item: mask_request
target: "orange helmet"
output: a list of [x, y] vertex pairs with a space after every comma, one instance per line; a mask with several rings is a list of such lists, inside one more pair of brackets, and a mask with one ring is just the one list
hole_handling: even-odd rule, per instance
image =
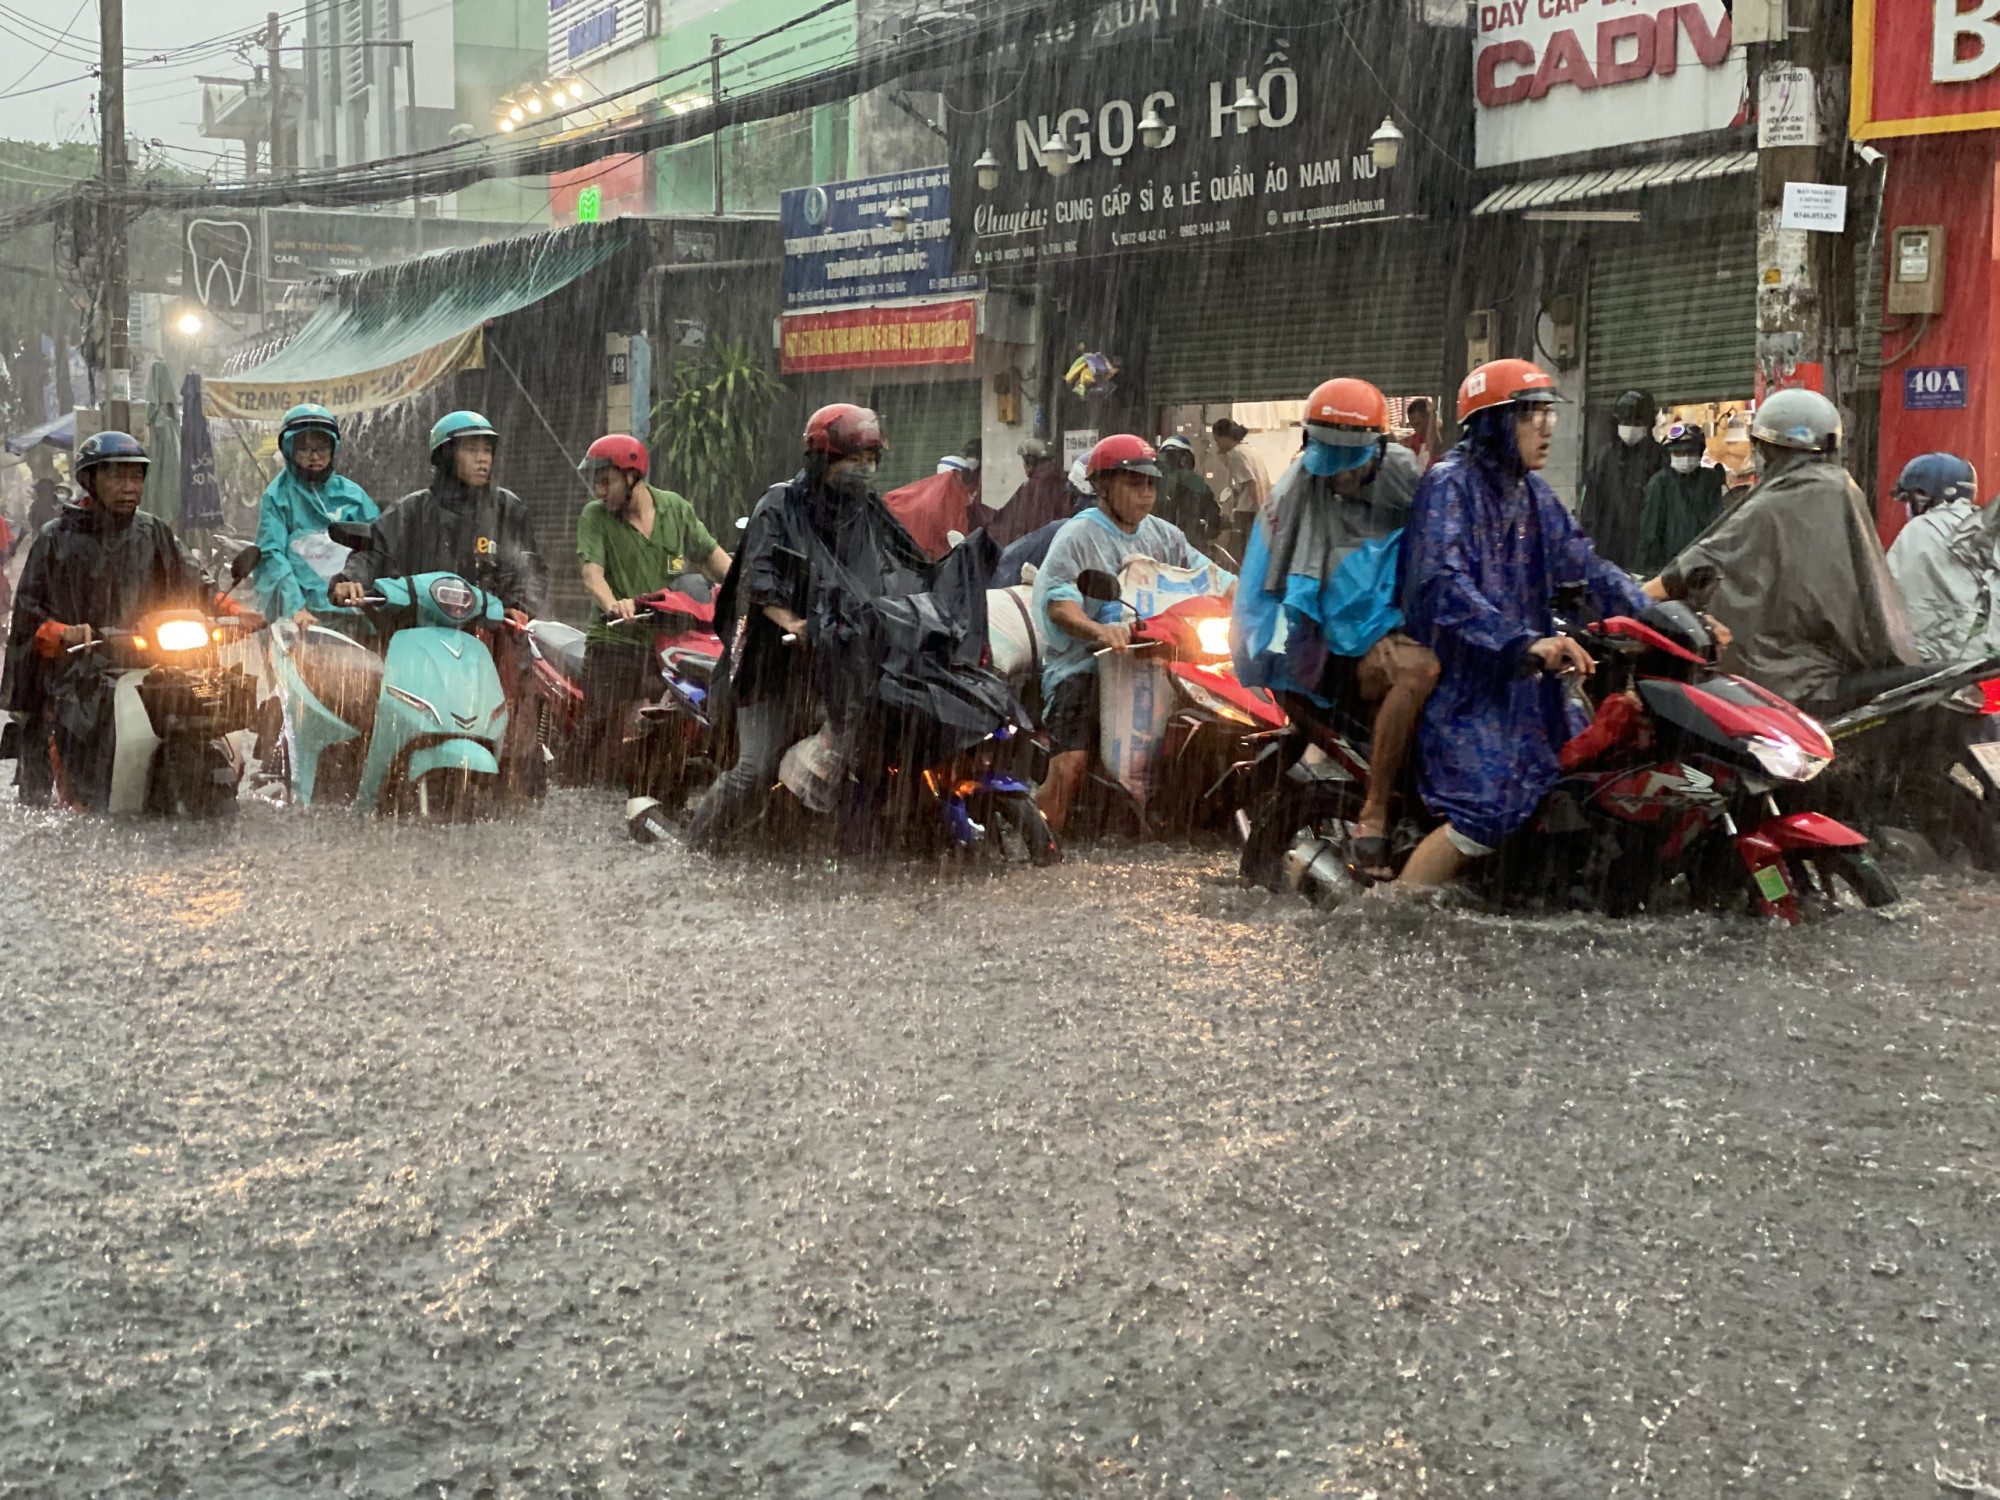
[[1086, 460], [1086, 473], [1093, 477], [1100, 473], [1127, 472], [1157, 479], [1161, 477], [1156, 450], [1142, 438], [1131, 434], [1114, 434], [1103, 439], [1092, 449]]
[[1307, 398], [1304, 423], [1307, 435], [1321, 443], [1339, 447], [1361, 447], [1373, 445], [1389, 434], [1389, 403], [1379, 389], [1364, 380], [1342, 377], [1322, 382]]
[[888, 446], [882, 435], [879, 419], [874, 410], [849, 403], [836, 403], [817, 409], [810, 418], [804, 436], [805, 450], [832, 459], [855, 456], [871, 450], [884, 450]]
[[1457, 419], [1462, 423], [1477, 411], [1514, 403], [1547, 404], [1561, 400], [1552, 376], [1529, 360], [1517, 358], [1505, 358], [1483, 364], [1473, 370], [1460, 385], [1457, 400]]

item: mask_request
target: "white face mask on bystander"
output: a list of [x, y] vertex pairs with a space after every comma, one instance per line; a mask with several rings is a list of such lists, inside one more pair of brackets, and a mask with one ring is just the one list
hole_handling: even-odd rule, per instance
[[1641, 425], [1635, 424], [1618, 424], [1617, 429], [1617, 435], [1622, 442], [1629, 446], [1638, 444], [1646, 434], [1648, 429]]
[[1692, 472], [1700, 466], [1700, 455], [1691, 453], [1678, 453], [1670, 456], [1670, 463], [1675, 471], [1683, 473]]

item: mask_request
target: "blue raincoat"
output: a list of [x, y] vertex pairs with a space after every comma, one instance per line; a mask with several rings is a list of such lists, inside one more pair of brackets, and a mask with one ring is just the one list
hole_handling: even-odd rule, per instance
[[369, 523], [381, 515], [378, 507], [359, 485], [335, 472], [319, 483], [308, 483], [289, 462], [261, 496], [257, 544], [262, 554], [253, 579], [260, 611], [269, 619], [289, 618], [302, 608], [320, 612], [331, 609], [328, 578], [313, 566], [314, 557], [331, 564], [331, 574], [338, 574], [343, 555], [332, 549], [325, 534], [329, 525], [337, 521]]
[[1554, 631], [1551, 597], [1563, 583], [1583, 582], [1602, 615], [1637, 614], [1651, 604], [1628, 574], [1597, 556], [1588, 537], [1540, 475], [1523, 472], [1508, 426], [1498, 441], [1481, 445], [1477, 432], [1422, 477], [1404, 535], [1403, 603], [1406, 633], [1437, 653], [1443, 673], [1428, 703], [1420, 732], [1420, 789], [1428, 807], [1470, 840], [1494, 847], [1525, 824], [1560, 776], [1559, 750], [1581, 726], [1557, 677], [1540, 673], [1528, 648]]

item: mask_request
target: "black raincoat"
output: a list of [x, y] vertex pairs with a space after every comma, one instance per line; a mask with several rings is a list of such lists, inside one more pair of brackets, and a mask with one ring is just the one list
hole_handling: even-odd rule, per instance
[[1630, 446], [1613, 434], [1588, 465], [1578, 521], [1590, 538], [1596, 555], [1630, 571], [1638, 566], [1646, 487], [1653, 475], [1667, 466], [1665, 447], [1648, 435]]
[[473, 491], [450, 473], [439, 473], [429, 488], [405, 496], [373, 522], [374, 549], [354, 552], [343, 566], [342, 578], [371, 588], [376, 579], [442, 571], [453, 572], [481, 588], [498, 594], [505, 606], [537, 617], [546, 611], [548, 571], [537, 551], [528, 507], [513, 491], [494, 485]]
[[4, 680], [0, 680], [0, 706], [36, 727], [30, 733], [51, 732], [74, 793], [88, 806], [101, 807], [108, 796], [113, 737], [111, 731], [116, 670], [97, 650], [47, 659], [34, 651], [34, 636], [43, 623], [87, 624], [99, 631], [132, 629], [145, 614], [166, 608], [208, 608], [215, 592], [162, 519], [141, 512], [122, 523], [93, 506], [68, 507], [37, 536], [22, 573], [6, 649]]

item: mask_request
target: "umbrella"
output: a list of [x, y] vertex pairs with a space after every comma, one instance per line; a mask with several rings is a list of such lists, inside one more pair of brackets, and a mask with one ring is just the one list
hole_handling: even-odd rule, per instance
[[181, 441], [179, 447], [180, 517], [182, 528], [219, 526], [223, 516], [222, 494], [217, 480], [211, 432], [204, 410], [201, 375], [191, 372], [184, 381], [181, 398]]
[[180, 438], [176, 394], [169, 369], [163, 361], [154, 361], [149, 378], [147, 414], [147, 448], [152, 462], [147, 474], [142, 509], [171, 523], [180, 511], [181, 485]]

